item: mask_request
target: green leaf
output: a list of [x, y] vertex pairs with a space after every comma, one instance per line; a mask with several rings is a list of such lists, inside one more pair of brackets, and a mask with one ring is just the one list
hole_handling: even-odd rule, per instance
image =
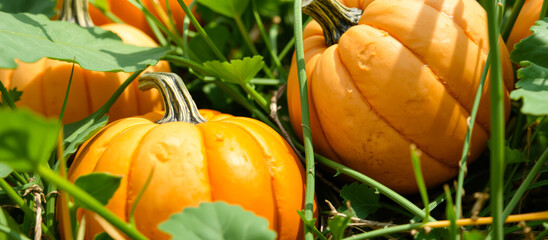
[[[358, 217], [364, 219], [369, 215], [375, 212], [379, 207], [379, 194], [372, 188], [364, 184], [355, 182], [349, 185], [345, 185], [341, 190], [340, 194], [343, 199], [350, 202], [352, 208]], [[345, 207], [341, 210], [345, 211]]]
[[[509, 143], [508, 141], [505, 141], [505, 145], [504, 152], [505, 150], [504, 156], [506, 165], [507, 164], [518, 163], [527, 161], [526, 155], [521, 151], [517, 149], [514, 149], [510, 148]], [[489, 139], [488, 138], [487, 143], [489, 148], [491, 149], [491, 140]]]
[[12, 173], [13, 169], [6, 163], [0, 163], [0, 178], [4, 178], [8, 176]]
[[481, 232], [477, 230], [473, 230], [471, 231], [467, 231], [463, 233], [463, 240], [482, 240], [486, 238], [486, 236]]
[[234, 205], [229, 205], [224, 202], [216, 202], [214, 203], [203, 203], [197, 208], [185, 208], [182, 213], [178, 213], [173, 215], [166, 221], [158, 225], [159, 229], [173, 236], [173, 239], [198, 239], [202, 240], [209, 239], [237, 239], [241, 240], [252, 239], [276, 239], [276, 233], [269, 229], [267, 220], [258, 216], [251, 212], [243, 210], [240, 206]]
[[105, 232], [104, 232], [97, 234], [94, 238], [94, 240], [113, 240], [113, 238]]
[[[118, 188], [120, 184], [121, 178], [120, 176], [116, 176], [108, 173], [99, 172], [95, 172], [85, 175], [81, 176], [75, 181], [75, 185], [79, 187], [88, 193], [96, 198], [102, 204], [106, 205], [115, 192]], [[87, 208], [84, 204], [80, 203], [75, 200], [75, 203], [84, 208], [92, 210]]]
[[13, 13], [21, 13], [23, 12], [37, 14], [45, 14], [50, 19], [55, 13], [55, 9], [57, 1], [55, 0], [0, 0], [0, 11], [4, 12]]
[[336, 216], [332, 219], [328, 221], [329, 231], [333, 237], [330, 239], [337, 240], [343, 239], [344, 235], [344, 232], [351, 220], [351, 216], [344, 217], [340, 216]]
[[523, 99], [523, 105], [520, 111], [525, 114], [536, 115], [548, 115], [548, 68], [542, 67], [534, 63], [528, 61], [524, 61], [520, 64], [525, 68], [522, 68], [517, 71], [517, 75], [520, 81], [516, 83], [516, 89], [512, 91], [510, 95], [511, 99], [516, 100]]
[[215, 74], [228, 82], [239, 84], [244, 84], [250, 81], [261, 69], [264, 64], [263, 57], [257, 55], [250, 58], [251, 57], [246, 57], [240, 60], [232, 60], [230, 62], [209, 61], [204, 63], [204, 67]]
[[103, 12], [108, 11], [110, 11], [110, 6], [107, 0], [89, 0], [90, 5], [91, 4]]
[[0, 119], [2, 119], [2, 124], [0, 124], [0, 161], [8, 164], [12, 168], [21, 171], [28, 171], [32, 170], [39, 164], [46, 161], [55, 147], [59, 131], [59, 125], [57, 121], [52, 119], [48, 120], [36, 114], [24, 109], [16, 111], [4, 110], [0, 109]]
[[[9, 227], [9, 229], [13, 232], [20, 234], [18, 235], [24, 235], [20, 233], [20, 231], [19, 224], [15, 221], [11, 215], [5, 213], [3, 209], [0, 208], [0, 225]], [[14, 238], [9, 238], [8, 235], [2, 232], [0, 232], [0, 240], [8, 239], [12, 239]]]
[[227, 17], [233, 18], [236, 16], [241, 16], [244, 11], [249, 3], [249, 0], [225, 0], [221, 1], [215, 0], [197, 0], [197, 2], [205, 6], [206, 6], [215, 12], [223, 15]]
[[[8, 93], [11, 98], [13, 102], [19, 101], [23, 93], [22, 91], [18, 91], [16, 86], [13, 88], [8, 90]], [[3, 96], [3, 94], [0, 102], [0, 107], [6, 105], [6, 96]]]
[[64, 159], [68, 159], [72, 154], [76, 152], [78, 146], [86, 141], [90, 138], [102, 128], [105, 126], [108, 121], [108, 116], [103, 116], [96, 120], [94, 115], [91, 115], [84, 119], [64, 126], [64, 141], [63, 141], [65, 148], [63, 155]]
[[133, 72], [145, 68], [149, 65], [154, 65], [170, 50], [165, 48], [157, 48], [139, 47], [122, 43], [119, 37], [115, 34], [97, 27], [89, 28], [83, 28], [73, 23], [58, 21], [51, 21], [43, 15], [23, 14], [24, 13], [14, 14], [0, 12], [0, 68], [13, 68], [17, 67], [14, 57], [24, 62], [34, 62], [44, 57], [71, 62], [77, 62], [83, 68], [98, 71], [118, 71]]
[[538, 65], [544, 68], [548, 68], [548, 21], [547, 23], [548, 18], [536, 21], [534, 25], [529, 29], [534, 33], [519, 42], [520, 43], [515, 44], [514, 49], [511, 53], [510, 58], [514, 63], [519, 64], [523, 61], [529, 61]]

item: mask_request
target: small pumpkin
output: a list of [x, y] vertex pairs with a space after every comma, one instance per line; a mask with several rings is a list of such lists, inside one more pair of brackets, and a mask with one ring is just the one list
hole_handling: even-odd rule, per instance
[[[24, 106], [49, 117], [58, 117], [62, 107], [72, 67], [71, 63], [48, 59], [42, 59], [34, 63], [26, 63], [19, 61], [17, 69], [0, 69], [0, 80], [8, 88], [16, 88], [24, 93], [20, 101], [16, 102], [16, 106]], [[75, 64], [73, 79], [64, 116], [63, 123], [70, 123], [82, 119], [100, 108], [110, 97], [115, 91], [131, 74], [122, 72], [117, 73], [107, 72], [96, 72], [82, 69]], [[117, 101], [110, 109], [110, 120], [147, 113], [153, 110], [160, 110], [162, 106], [162, 101], [157, 91], [139, 93], [136, 81], [125, 90]], [[124, 43], [149, 47], [158, 46], [152, 39], [141, 31], [131, 26], [124, 24], [108, 24], [101, 27], [117, 34]], [[77, 5], [65, 0], [64, 10], [66, 19], [70, 19], [73, 14], [81, 17], [74, 17], [81, 26], [93, 26], [88, 14], [84, 9], [77, 9]], [[150, 67], [145, 71], [170, 71], [169, 63], [161, 61], [155, 66]], [[74, 0], [83, 2], [81, 6], [86, 6], [88, 0]]]
[[[251, 118], [237, 117], [211, 110], [198, 110], [180, 78], [174, 73], [147, 73], [142, 76], [138, 83], [141, 89], [159, 88], [167, 109], [162, 117], [162, 112], [154, 112], [138, 117], [132, 117], [119, 120], [108, 125], [82, 146], [68, 172], [68, 179], [73, 182], [80, 176], [94, 172], [107, 172], [122, 176], [120, 187], [106, 206], [121, 218], [127, 220], [128, 212], [153, 169], [153, 177], [137, 205], [134, 216], [138, 230], [151, 239], [167, 239], [168, 235], [158, 230], [156, 226], [184, 208], [208, 201], [224, 201], [230, 204], [236, 204], [269, 220], [271, 229], [276, 230], [279, 239], [297, 239], [301, 234], [302, 225], [296, 211], [303, 208], [304, 198], [304, 171], [297, 157], [289, 145], [272, 129], [265, 124]], [[87, 239], [91, 239], [103, 230], [94, 219], [91, 212], [85, 211]]]
[[539, 17], [543, 2], [543, 0], [526, 0], [517, 18], [510, 34], [506, 42], [509, 52], [510, 52], [514, 49], [514, 45], [522, 40], [532, 34], [530, 27], [534, 25], [535, 21], [539, 20]]
[[[414, 177], [410, 156], [410, 145], [415, 144], [422, 153], [422, 166], [427, 186], [431, 187], [439, 184], [454, 176], [457, 172], [468, 120], [487, 55], [488, 43], [486, 13], [480, 5], [472, 0], [379, 0], [359, 1], [314, 0], [305, 2], [303, 12], [315, 18], [305, 28], [303, 34], [306, 70], [307, 74], [312, 135], [315, 148], [323, 155], [346, 165], [369, 176], [401, 193], [412, 193], [418, 191]], [[487, 81], [474, 128], [471, 144], [470, 160], [474, 159], [484, 150], [489, 133], [489, 85]], [[289, 113], [293, 129], [302, 138], [301, 113], [297, 70], [295, 57], [291, 66], [287, 92]], [[511, 89], [513, 84], [512, 70], [506, 49], [503, 45], [500, 50], [503, 57], [505, 89]], [[509, 100], [507, 91], [503, 97], [508, 111]]]
[[[141, 30], [150, 36], [154, 36], [154, 35], [146, 20], [145, 15], [140, 10], [127, 0], [108, 0], [107, 3], [111, 12], [126, 23], [135, 27]], [[182, 30], [185, 13], [177, 0], [169, 0], [168, 2], [173, 19], [176, 27], [179, 32]], [[89, 7], [92, 20], [98, 24], [105, 24], [113, 22], [107, 17], [97, 8], [90, 4]], [[159, 18], [158, 12], [154, 6], [155, 2], [158, 2], [163, 10], [167, 13], [166, 1], [164, 0], [157, 1], [153, 0], [143, 0], [142, 3], [153, 15]], [[184, 0], [184, 3], [188, 5], [193, 1], [189, 0]]]

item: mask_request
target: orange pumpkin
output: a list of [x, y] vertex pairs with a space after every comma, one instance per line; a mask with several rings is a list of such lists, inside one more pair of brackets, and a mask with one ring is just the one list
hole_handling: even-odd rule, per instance
[[[136, 7], [127, 0], [108, 0], [107, 2], [112, 13], [128, 24], [138, 28], [150, 36], [154, 36], [154, 35], [146, 20], [145, 15]], [[181, 32], [185, 15], [185, 13], [177, 0], [169, 0], [168, 5], [169, 3], [170, 10], [178, 31]], [[102, 24], [111, 23], [112, 21], [107, 17], [97, 8], [90, 4], [89, 7], [91, 17], [94, 22], [98, 24]], [[159, 15], [154, 6], [156, 0], [142, 0], [144, 6], [154, 15], [158, 18]], [[162, 8], [167, 14], [166, 2], [165, 0], [158, 0]], [[193, 1], [190, 0], [183, 0], [188, 5]]]
[[[409, 151], [410, 145], [415, 144], [422, 152], [422, 166], [427, 186], [432, 187], [453, 177], [457, 172], [469, 116], [488, 51], [488, 43], [486, 14], [481, 6], [473, 0], [380, 0], [342, 1], [342, 5], [334, 0], [318, 0], [305, 7], [303, 11], [320, 21], [311, 21], [304, 30], [303, 37], [309, 96], [312, 135], [315, 148], [322, 154], [365, 174], [401, 193], [412, 193], [417, 191]], [[489, 85], [487, 81], [474, 128], [471, 144], [470, 160], [474, 159], [484, 150], [489, 133]], [[295, 131], [302, 139], [301, 112], [296, 62], [293, 58], [288, 81], [288, 104], [291, 122]], [[512, 70], [506, 49], [503, 45], [500, 50], [503, 58], [505, 88], [511, 90], [513, 82]], [[504, 97], [508, 111], [509, 103], [507, 92]]]
[[[18, 65], [17, 69], [0, 69], [0, 80], [8, 88], [17, 87], [23, 94], [20, 101], [16, 102], [16, 106], [24, 106], [49, 117], [59, 117], [73, 64], [44, 58], [34, 63], [25, 63], [17, 61]], [[65, 112], [63, 123], [70, 123], [82, 119], [100, 108], [110, 97], [115, 91], [131, 74], [122, 72], [117, 73], [107, 72], [96, 72], [82, 69], [76, 64], [74, 71], [73, 79]], [[141, 93], [137, 90], [137, 82], [130, 85], [122, 94], [115, 104], [110, 109], [110, 120], [147, 113], [153, 110], [161, 110], [162, 101], [157, 91]], [[118, 34], [124, 43], [149, 47], [158, 46], [152, 39], [141, 31], [131, 26], [123, 24], [108, 24], [100, 27]], [[150, 67], [145, 71], [170, 71], [169, 63], [161, 61], [155, 66]], [[91, 20], [80, 24], [86, 26], [92, 25]], [[76, 9], [75, 14], [88, 14]], [[89, 16], [81, 19], [89, 19]]]
[[534, 25], [535, 21], [539, 20], [539, 17], [543, 2], [543, 0], [526, 0], [521, 10], [509, 36], [506, 43], [509, 51], [511, 52], [513, 49], [515, 44], [532, 34], [530, 27]]
[[[128, 212], [144, 185], [152, 169], [155, 169], [150, 183], [137, 205], [134, 216], [138, 230], [151, 239], [167, 239], [168, 235], [157, 229], [157, 225], [188, 206], [198, 206], [200, 202], [213, 201], [224, 201], [230, 204], [237, 204], [269, 220], [271, 229], [277, 231], [279, 239], [297, 239], [301, 234], [302, 225], [296, 210], [303, 209], [304, 195], [304, 171], [297, 157], [289, 145], [273, 130], [265, 124], [253, 119], [228, 115], [211, 110], [198, 110], [180, 78], [173, 73], [146, 73], [139, 81], [142, 88], [147, 89], [154, 87], [158, 88], [164, 97], [166, 111], [163, 118], [160, 112], [153, 112], [143, 116], [122, 119], [108, 125], [82, 146], [68, 172], [68, 179], [73, 182], [80, 176], [94, 171], [111, 173], [122, 176], [120, 187], [106, 206], [122, 219], [127, 220]], [[88, 239], [103, 231], [89, 211], [82, 211], [86, 218], [86, 235]]]

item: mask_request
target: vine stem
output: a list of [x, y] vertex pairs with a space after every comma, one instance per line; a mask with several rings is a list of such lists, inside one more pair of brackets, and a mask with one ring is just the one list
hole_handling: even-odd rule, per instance
[[490, 110], [491, 132], [491, 145], [490, 168], [490, 189], [491, 199], [490, 204], [491, 213], [493, 217], [492, 232], [493, 239], [503, 239], [504, 234], [503, 229], [504, 220], [503, 215], [503, 186], [504, 164], [504, 147], [505, 133], [504, 110], [502, 76], [501, 60], [498, 41], [499, 31], [497, 4], [497, 0], [488, 0], [486, 6], [488, 25], [489, 47], [489, 55], [491, 59], [490, 80], [491, 87], [490, 92], [491, 107]]
[[[17, 193], [3, 178], [0, 178], [0, 188], [2, 188], [6, 193], [10, 199], [16, 203], [27, 216], [31, 216], [35, 214], [33, 211]], [[55, 238], [52, 233], [47, 227], [44, 223], [41, 223], [41, 227], [43, 232], [51, 239], [55, 239]]]
[[205, 31], [198, 22], [197, 20], [188, 7], [183, 1], [184, 0], [177, 0], [179, 4], [182, 8], [185, 13], [189, 18], [193, 26], [195, 27], [199, 34], [203, 37], [207, 44], [217, 57], [219, 59], [223, 61], [227, 61], [226, 57], [224, 56], [209, 37]]
[[455, 199], [455, 205], [456, 217], [458, 220], [461, 216], [462, 208], [462, 198], [463, 192], [464, 178], [467, 172], [467, 162], [470, 146], [470, 142], [477, 113], [482, 94], [485, 81], [489, 67], [491, 61], [489, 55], [486, 60], [480, 82], [477, 89], [470, 117], [468, 128], [466, 134], [460, 161], [459, 162], [459, 171], [457, 181], [457, 185]]
[[71, 196], [76, 200], [78, 200], [86, 209], [90, 209], [98, 214], [106, 220], [126, 234], [129, 238], [134, 239], [148, 239], [140, 233], [130, 224], [125, 222], [120, 219], [92, 196], [83, 190], [77, 187], [69, 181], [58, 175], [50, 169], [42, 165], [37, 165], [36, 171], [43, 178], [49, 182], [55, 184], [60, 189], [67, 192]]
[[[305, 152], [306, 174], [306, 187], [304, 211], [304, 215], [307, 220], [311, 221], [313, 217], [313, 211], [315, 179], [315, 164], [310, 125], [310, 120], [307, 83], [306, 74], [304, 54], [302, 19], [302, 0], [294, 0], [294, 33], [296, 41], [295, 44], [296, 60], [298, 71], [298, 75], [300, 94], [300, 98], [302, 121], [303, 136]], [[305, 239], [310, 240], [314, 238], [312, 233], [309, 228], [304, 228]]]
[[[414, 215], [421, 219], [425, 220], [426, 216], [425, 211], [417, 206], [401, 195], [380, 183], [365, 175], [357, 171], [338, 163], [337, 163], [318, 154], [315, 154], [315, 158], [321, 163], [337, 171], [337, 173], [341, 173], [353, 178], [375, 189], [380, 193], [386, 196]], [[293, 142], [301, 151], [304, 147], [296, 141]], [[436, 221], [436, 219], [431, 216], [428, 219], [428, 221]]]
[[[389, 227], [355, 235], [342, 240], [350, 240], [367, 239], [396, 233], [405, 231], [409, 231], [415, 229], [422, 229], [427, 227], [432, 228], [439, 228], [448, 227], [452, 224], [450, 220], [443, 220], [439, 221], [424, 223], [419, 223], [400, 225], [392, 227]], [[505, 222], [507, 223], [514, 222], [528, 221], [539, 220], [544, 220], [548, 218], [548, 210], [543, 212], [539, 212], [523, 214], [513, 215], [508, 217]], [[493, 219], [492, 217], [483, 217], [476, 220], [470, 219], [460, 219], [455, 222], [457, 226], [480, 225], [484, 225], [492, 223]]]
[[[234, 18], [237, 26], [248, 47], [251, 51], [253, 55], [259, 55], [259, 54], [257, 50], [253, 44], [242, 21], [240, 16], [238, 14], [234, 14]], [[275, 78], [273, 74], [266, 64], [264, 65], [263, 66], [263, 70], [267, 76], [271, 78]]]

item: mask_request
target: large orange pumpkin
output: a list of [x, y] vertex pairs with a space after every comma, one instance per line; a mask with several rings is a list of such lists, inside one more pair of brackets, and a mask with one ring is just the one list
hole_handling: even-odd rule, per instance
[[[146, 73], [139, 81], [141, 86], [146, 89], [153, 87], [158, 88], [165, 99], [166, 112], [163, 118], [160, 112], [153, 112], [144, 116], [121, 119], [108, 125], [82, 146], [68, 172], [68, 179], [74, 182], [79, 176], [93, 172], [107, 172], [123, 176], [120, 187], [106, 206], [123, 220], [128, 220], [128, 212], [145, 183], [152, 169], [154, 169], [152, 180], [137, 205], [134, 216], [138, 230], [151, 239], [167, 239], [168, 235], [157, 229], [158, 224], [168, 219], [170, 215], [181, 212], [183, 208], [208, 201], [224, 201], [230, 204], [237, 204], [269, 220], [271, 229], [277, 231], [279, 239], [300, 239], [302, 226], [296, 211], [303, 208], [304, 198], [304, 171], [297, 157], [289, 145], [273, 130], [265, 124], [253, 119], [228, 115], [211, 110], [197, 110], [181, 79], [176, 74], [158, 73]], [[89, 211], [85, 211], [87, 239], [93, 239], [94, 235], [103, 231]]]
[[[49, 117], [58, 117], [62, 107], [72, 67], [71, 63], [48, 59], [42, 59], [34, 63], [26, 63], [19, 61], [17, 69], [0, 69], [0, 80], [8, 88], [16, 88], [24, 93], [19, 101], [15, 104], [19, 106], [24, 106]], [[73, 79], [63, 121], [63, 123], [70, 123], [82, 119], [100, 108], [110, 97], [115, 91], [131, 74], [122, 72], [117, 73], [105, 72], [97, 72], [85, 70], [76, 65], [74, 71]], [[115, 120], [123, 117], [134, 116], [156, 110], [160, 110], [162, 106], [161, 98], [157, 91], [142, 93], [138, 91], [136, 81], [125, 90], [117, 101], [110, 109], [110, 120]], [[131, 26], [123, 24], [108, 24], [100, 27], [118, 34], [124, 43], [140, 46], [153, 47], [158, 46], [152, 39], [141, 31]], [[145, 71], [170, 71], [169, 63], [162, 61], [155, 66], [150, 67]], [[80, 24], [86, 26], [92, 25], [88, 16], [80, 19], [89, 20]], [[76, 9], [73, 13], [87, 15], [87, 13]]]
[[[154, 35], [146, 20], [145, 15], [136, 7], [127, 0], [108, 0], [107, 2], [112, 13], [128, 24], [138, 28], [150, 36], [154, 36]], [[185, 13], [177, 0], [169, 0], [168, 2], [173, 19], [179, 32], [182, 30]], [[103, 24], [109, 23], [113, 22], [99, 10], [90, 4], [90, 14], [93, 21], [98, 24]], [[154, 15], [158, 18], [159, 15], [154, 6], [154, 0], [142, 0], [144, 6]], [[158, 0], [162, 8], [167, 14], [166, 2], [165, 0]], [[183, 0], [188, 5], [193, 1], [190, 0]]]
[[[486, 13], [479, 4], [472, 0], [379, 0], [341, 1], [344, 6], [334, 0], [314, 1], [302, 10], [321, 22], [311, 21], [303, 32], [305, 59], [308, 83], [312, 135], [315, 148], [322, 154], [363, 173], [402, 193], [412, 193], [417, 191], [409, 153], [410, 144], [415, 144], [422, 152], [422, 166], [427, 185], [431, 187], [449, 179], [456, 174], [472, 105], [488, 52], [488, 42]], [[474, 159], [484, 150], [489, 133], [489, 85], [487, 81], [478, 113], [471, 142], [470, 160]], [[302, 137], [301, 112], [296, 63], [293, 58], [288, 81], [288, 105], [292, 125], [296, 133]], [[506, 48], [502, 45], [501, 52], [503, 58], [505, 88], [511, 90], [513, 78]], [[507, 92], [504, 97], [507, 108], [509, 104]]]
[[511, 52], [513, 49], [515, 44], [532, 34], [530, 27], [534, 25], [535, 21], [539, 20], [539, 17], [543, 2], [543, 0], [526, 0], [521, 10], [509, 36], [506, 43], [509, 51]]

